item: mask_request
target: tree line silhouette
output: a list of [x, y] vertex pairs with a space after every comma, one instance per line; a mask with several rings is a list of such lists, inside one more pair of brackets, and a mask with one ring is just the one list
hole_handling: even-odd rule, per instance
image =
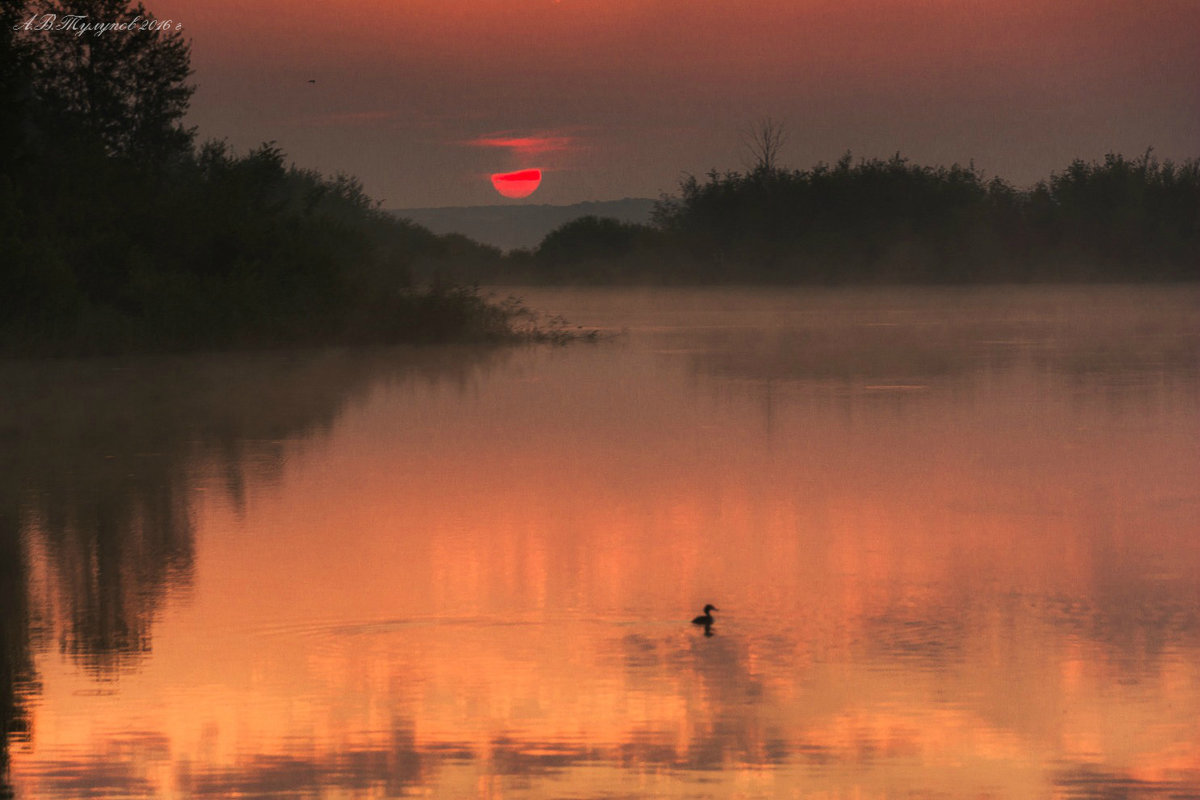
[[752, 169], [685, 178], [677, 194], [659, 199], [649, 226], [585, 217], [552, 230], [534, 252], [509, 254], [514, 270], [543, 281], [592, 282], [634, 279], [677, 282], [862, 283], [955, 283], [1100, 280], [1123, 281], [1196, 280], [1200, 273], [1200, 161], [1159, 162], [1150, 151], [1134, 159], [1111, 153], [1101, 162], [1073, 161], [1066, 169], [1022, 191], [1000, 177], [988, 178], [974, 166], [924, 167], [900, 156], [854, 160], [849, 153], [832, 165], [821, 163], [808, 170], [790, 170], [774, 165], [777, 152], [769, 143], [764, 156]]
[[19, 354], [208, 349], [304, 344], [507, 338], [523, 308], [487, 302], [471, 283], [742, 283], [975, 282], [1081, 280], [1193, 280], [1200, 262], [1200, 161], [1159, 162], [1150, 151], [1135, 159], [1113, 154], [1098, 163], [1079, 160], [1026, 190], [970, 166], [928, 167], [902, 159], [842, 159], [799, 171], [779, 166], [783, 127], [768, 121], [749, 138], [750, 168], [684, 179], [676, 194], [659, 199], [650, 225], [586, 216], [552, 230], [536, 249], [506, 253], [459, 235], [440, 235], [379, 210], [356, 178], [291, 167], [281, 149], [270, 141], [240, 156], [219, 141], [200, 143], [183, 121], [192, 92], [189, 46], [176, 29], [78, 36], [33, 24], [49, 15], [84, 14], [96, 20], [155, 19], [142, 5], [124, 0], [0, 0], [0, 313], [0, 352]]
[[272, 142], [237, 156], [222, 142], [195, 143], [195, 130], [182, 125], [191, 95], [189, 46], [174, 29], [82, 35], [42, 27], [38, 22], [77, 13], [102, 21], [155, 19], [142, 5], [120, 0], [0, 0], [5, 19], [0, 34], [0, 254], [0, 349], [12, 353], [80, 353], [154, 349], [170, 350], [339, 342], [481, 339], [510, 336], [513, 308], [490, 304], [471, 288], [450, 285], [418, 286], [412, 277], [414, 268], [500, 258], [500, 251], [454, 236], [440, 236], [380, 211], [355, 179], [341, 174], [331, 178], [286, 164], [283, 152]]

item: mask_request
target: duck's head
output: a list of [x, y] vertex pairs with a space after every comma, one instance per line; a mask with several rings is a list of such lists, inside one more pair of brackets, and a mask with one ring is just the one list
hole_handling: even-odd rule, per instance
[[704, 607], [704, 614], [708, 614], [712, 611], [720, 610], [714, 606], [710, 604], [706, 604]]

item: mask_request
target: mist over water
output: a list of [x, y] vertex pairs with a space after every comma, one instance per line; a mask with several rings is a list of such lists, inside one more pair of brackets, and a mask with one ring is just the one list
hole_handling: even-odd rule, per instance
[[[1, 792], [24, 798], [133, 797], [663, 796], [1048, 798], [1200, 796], [1200, 294], [1194, 287], [1094, 287], [990, 289], [606, 289], [522, 291], [529, 305], [614, 334], [598, 343], [497, 349], [427, 348], [0, 364], [0, 713], [5, 735]], [[718, 607], [710, 637], [689, 622], [707, 602]]]

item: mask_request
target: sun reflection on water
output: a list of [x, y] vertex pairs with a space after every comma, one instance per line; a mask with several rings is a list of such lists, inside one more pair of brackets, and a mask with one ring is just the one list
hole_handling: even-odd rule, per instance
[[[700, 293], [678, 293], [672, 328], [637, 327], [638, 293], [584, 294], [572, 302], [631, 331], [607, 346], [491, 353], [431, 351], [268, 357], [253, 364], [183, 361], [91, 375], [82, 384], [129, 411], [106, 418], [55, 409], [15, 442], [3, 465], [5, 574], [3, 707], [11, 785], [18, 796], [711, 796], [1188, 797], [1200, 778], [1200, 600], [1198, 392], [1195, 315], [1157, 296], [1157, 344], [1120, 338], [1146, 304], [1105, 295], [1113, 313], [1084, 333], [1058, 310], [1017, 324], [990, 304], [947, 313], [941, 294], [831, 296], [858, 310], [848, 315], [800, 296], [745, 292], [715, 307]], [[688, 622], [706, 601], [719, 607], [711, 637]], [[32, 398], [63, 376], [21, 374]], [[32, 408], [17, 402], [7, 432]]]

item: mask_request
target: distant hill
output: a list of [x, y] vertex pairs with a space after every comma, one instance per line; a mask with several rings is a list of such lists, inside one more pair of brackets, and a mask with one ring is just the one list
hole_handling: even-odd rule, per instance
[[438, 234], [459, 233], [477, 241], [507, 250], [519, 248], [535, 248], [548, 233], [564, 223], [588, 215], [614, 218], [625, 222], [648, 223], [655, 201], [647, 198], [627, 198], [621, 200], [577, 203], [572, 205], [501, 205], [433, 208], [395, 209], [389, 212], [399, 217], [410, 219]]

